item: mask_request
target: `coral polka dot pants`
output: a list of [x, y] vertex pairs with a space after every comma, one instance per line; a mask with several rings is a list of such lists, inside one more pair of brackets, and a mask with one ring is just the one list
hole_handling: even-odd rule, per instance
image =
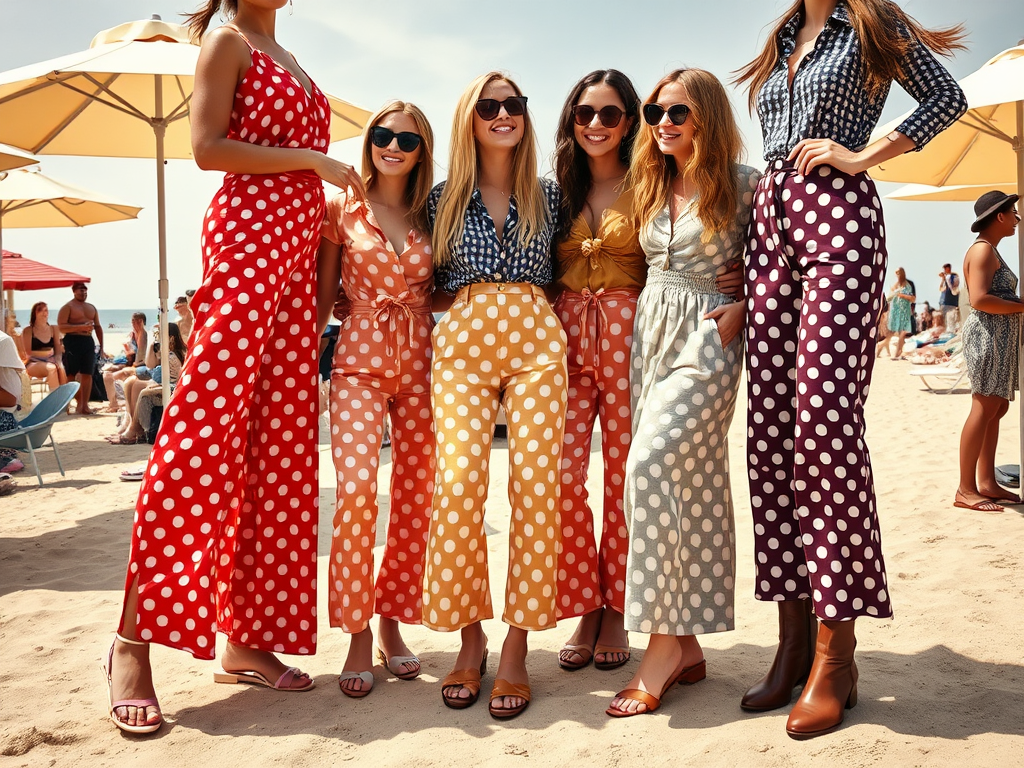
[[822, 620], [850, 620], [860, 616], [891, 617], [869, 453], [865, 440], [864, 410], [874, 361], [875, 333], [887, 260], [881, 206], [874, 184], [866, 174], [848, 175], [823, 165], [804, 177], [780, 161], [763, 176], [757, 189], [750, 226], [746, 268], [748, 304], [748, 436], [750, 493], [755, 532], [756, 598], [773, 602], [812, 597], [816, 615]]
[[204, 229], [204, 279], [192, 302], [195, 318], [185, 365], [162, 422], [137, 502], [126, 590], [138, 579], [137, 638], [192, 652], [197, 658], [214, 659], [216, 631], [223, 631], [234, 644], [289, 654], [313, 654], [316, 646], [316, 568], [318, 511], [317, 396], [318, 374], [314, 267], [324, 206], [321, 182], [312, 173], [275, 176], [229, 176], [207, 214]]
[[438, 631], [454, 631], [493, 616], [489, 588], [484, 517], [490, 446], [499, 404], [503, 403], [508, 421], [511, 518], [504, 622], [525, 630], [553, 628], [556, 620], [557, 559], [560, 536], [558, 505], [558, 470], [563, 438], [566, 386], [565, 333], [540, 288], [526, 283], [504, 284], [484, 283], [466, 286], [433, 331], [432, 400], [437, 449], [437, 471], [428, 544], [423, 624]]
[[[554, 306], [567, 335], [568, 395], [559, 495], [562, 541], [558, 575], [558, 618], [580, 616], [606, 606], [622, 613], [624, 606], [625, 574], [628, 546], [624, 507], [625, 466], [631, 438], [630, 356], [638, 290], [620, 288], [582, 294], [564, 290]], [[594, 518], [586, 487], [594, 425], [600, 417], [604, 476], [603, 520], [600, 547], [596, 543]]]

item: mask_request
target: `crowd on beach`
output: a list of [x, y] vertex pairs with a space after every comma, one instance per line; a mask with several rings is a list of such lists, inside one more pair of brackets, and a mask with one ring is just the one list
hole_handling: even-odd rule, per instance
[[[139, 493], [120, 620], [105, 663], [111, 721], [129, 734], [153, 733], [164, 723], [148, 654], [154, 642], [214, 660], [219, 632], [227, 636], [214, 680], [302, 693], [315, 686], [311, 676], [276, 657], [316, 653], [319, 338], [333, 316], [339, 323], [327, 399], [337, 490], [327, 584], [329, 625], [351, 636], [338, 687], [350, 699], [372, 694], [375, 663], [400, 680], [417, 678], [421, 661], [402, 639], [403, 623], [458, 634], [459, 652], [439, 694], [448, 708], [467, 709], [479, 699], [490, 650], [481, 622], [493, 617], [484, 523], [489, 458], [499, 409], [507, 419], [511, 514], [502, 644], [487, 711], [501, 721], [524, 713], [533, 697], [527, 662], [529, 634], [578, 618], [557, 659], [563, 670], [617, 670], [632, 658], [628, 631], [649, 637], [640, 665], [605, 710], [616, 719], [655, 712], [674, 684], [697, 684], [709, 673], [698, 636], [733, 630], [735, 570], [754, 566], [756, 598], [777, 604], [779, 644], [768, 671], [742, 695], [741, 709], [759, 713], [791, 706], [784, 729], [797, 740], [836, 730], [857, 701], [856, 621], [892, 617], [863, 409], [883, 328], [896, 334], [898, 359], [913, 329], [916, 291], [901, 268], [889, 291], [882, 206], [867, 169], [931, 141], [967, 109], [962, 91], [937, 58], [962, 48], [963, 28], [927, 30], [889, 0], [798, 0], [775, 22], [765, 46], [735, 77], [762, 122], [765, 168], [740, 165], [742, 141], [725, 88], [716, 75], [697, 68], [672, 70], [642, 97], [628, 77], [614, 68], [591, 71], [570, 88], [555, 129], [554, 179], [539, 178], [536, 136], [525, 93], [506, 73], [490, 72], [472, 80], [454, 108], [447, 179], [435, 184], [432, 125], [415, 104], [389, 100], [368, 120], [359, 170], [326, 156], [330, 111], [323, 94], [274, 36], [275, 16], [286, 0], [207, 0], [188, 22], [201, 47], [190, 121], [197, 165], [227, 174], [203, 221], [203, 278], [169, 340], [175, 390], [163, 413]], [[990, 512], [1013, 500], [991, 473], [1000, 419], [1014, 395], [1022, 304], [996, 246], [1017, 227], [1016, 196], [995, 192], [980, 198], [963, 271], [973, 310], [962, 324], [956, 313], [960, 276], [943, 267], [940, 308], [923, 316], [920, 333], [960, 332], [971, 375], [972, 412], [964, 431], [957, 505]], [[105, 371], [108, 396], [123, 388], [129, 419], [114, 443], [144, 440], [143, 399], [153, 395], [154, 342], [141, 315], [123, 368]], [[745, 367], [748, 481], [755, 536], [754, 563], [737, 563], [727, 436]], [[377, 477], [386, 416], [391, 423], [390, 515], [380, 564], [374, 564]], [[920, 104], [889, 136], [869, 142], [893, 80]], [[601, 423], [602, 509], [586, 492], [593, 430]], [[230, 22], [206, 33], [218, 12]], [[342, 190], [327, 198], [323, 181]]]

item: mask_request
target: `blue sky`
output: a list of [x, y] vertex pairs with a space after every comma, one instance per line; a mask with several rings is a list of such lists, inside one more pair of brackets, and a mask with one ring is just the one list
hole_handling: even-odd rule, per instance
[[[294, 15], [280, 14], [277, 35], [324, 90], [372, 110], [391, 97], [414, 101], [426, 111], [438, 138], [436, 178], [444, 178], [451, 116], [457, 98], [472, 77], [494, 68], [508, 71], [528, 94], [547, 169], [556, 117], [566, 93], [578, 78], [593, 69], [615, 67], [629, 74], [643, 97], [663, 74], [679, 66], [700, 66], [724, 78], [755, 55], [773, 18], [789, 5], [789, 0], [642, 0], [638, 2], [555, 0], [498, 3], [487, 0], [294, 0]], [[152, 310], [157, 304], [157, 259], [154, 161], [46, 156], [41, 163], [45, 173], [145, 208], [138, 221], [100, 225], [83, 229], [5, 230], [4, 248], [92, 276], [90, 298], [98, 307]], [[156, 13], [171, 21], [192, 4], [162, 0], [0, 0], [0, 72], [87, 48], [95, 32]], [[959, 263], [970, 241], [971, 204], [885, 201], [891, 272], [904, 265], [922, 300], [936, 300], [937, 270], [944, 261]], [[966, 23], [970, 49], [947, 64], [960, 80], [1024, 36], [1017, 0], [901, 0], [900, 5], [927, 26]], [[189, 161], [169, 161], [167, 175], [170, 294], [172, 298], [200, 281], [199, 233], [202, 217], [221, 176], [199, 170]], [[760, 128], [746, 113], [744, 95], [733, 90], [733, 101], [746, 139], [748, 163], [761, 168]], [[68, 290], [15, 294], [20, 309], [39, 299], [58, 305], [71, 298]], [[883, 115], [883, 122], [913, 107], [913, 101], [895, 85]], [[334, 145], [330, 153], [351, 163], [358, 155], [358, 139]], [[1002, 250], [1007, 262], [1016, 263], [1015, 244], [1007, 242]], [[896, 185], [879, 185], [884, 193]]]

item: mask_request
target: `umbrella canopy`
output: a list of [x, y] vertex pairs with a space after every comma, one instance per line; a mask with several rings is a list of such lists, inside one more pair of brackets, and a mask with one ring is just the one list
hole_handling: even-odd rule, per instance
[[[118, 157], [143, 157], [156, 159], [159, 260], [159, 294], [161, 333], [166, 337], [168, 285], [167, 272], [164, 158], [191, 158], [191, 145], [187, 121], [199, 48], [192, 43], [185, 26], [163, 22], [155, 15], [152, 20], [127, 23], [97, 34], [89, 50], [13, 70], [0, 74], [0, 140], [34, 153]], [[371, 113], [337, 98], [328, 96], [332, 112], [331, 141], [358, 135]], [[167, 346], [161, 346], [162, 365], [167, 366]], [[165, 379], [164, 398], [169, 399], [169, 385]]]
[[13, 169], [22, 167], [38, 163], [37, 159], [26, 153], [11, 147], [0, 145], [0, 173]]
[[91, 278], [25, 258], [18, 254], [3, 250], [2, 255], [3, 281], [2, 288], [6, 291], [13, 290], [26, 291], [68, 287], [78, 282], [89, 283]]
[[885, 196], [886, 199], [916, 201], [946, 201], [973, 202], [986, 192], [995, 189], [1011, 195], [1016, 191], [1016, 183], [1002, 183], [986, 185], [964, 185], [941, 187], [937, 187], [921, 184], [908, 184]]

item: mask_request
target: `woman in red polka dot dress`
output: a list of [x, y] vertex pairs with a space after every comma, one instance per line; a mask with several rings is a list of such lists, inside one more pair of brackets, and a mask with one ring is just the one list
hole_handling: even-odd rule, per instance
[[[342, 320], [332, 366], [330, 408], [333, 459], [338, 477], [330, 563], [329, 596], [330, 625], [353, 635], [339, 684], [344, 694], [355, 699], [368, 695], [373, 685], [373, 634], [368, 622], [375, 612], [379, 615], [378, 657], [393, 675], [408, 680], [420, 675], [420, 661], [405, 645], [398, 626], [421, 623], [423, 574], [435, 470], [430, 385], [433, 272], [431, 243], [427, 221], [427, 200], [433, 183], [432, 132], [423, 112], [414, 105], [393, 100], [371, 117], [362, 150], [366, 200], [342, 192], [328, 202], [318, 260], [318, 311], [321, 333], [334, 310]], [[376, 581], [372, 570], [377, 518], [377, 481], [385, 414], [390, 416], [392, 431], [390, 511], [386, 543]]]
[[273, 653], [313, 654], [316, 646], [317, 452], [317, 387], [314, 267], [324, 207], [321, 179], [361, 191], [360, 178], [350, 167], [325, 157], [329, 136], [329, 108], [326, 98], [274, 38], [276, 12], [287, 0], [210, 0], [188, 20], [194, 36], [200, 37], [218, 11], [234, 20], [205, 38], [197, 67], [192, 105], [192, 144], [198, 166], [227, 173], [207, 213], [203, 234], [204, 280], [193, 301], [195, 320], [188, 357], [161, 426], [137, 504], [121, 624], [106, 662], [111, 720], [122, 730], [139, 734], [155, 731], [162, 723], [149, 664], [149, 643], [156, 642], [213, 660], [218, 630], [229, 636], [217, 681], [256, 683], [281, 690], [300, 691], [314, 687], [310, 677], [281, 663]]

